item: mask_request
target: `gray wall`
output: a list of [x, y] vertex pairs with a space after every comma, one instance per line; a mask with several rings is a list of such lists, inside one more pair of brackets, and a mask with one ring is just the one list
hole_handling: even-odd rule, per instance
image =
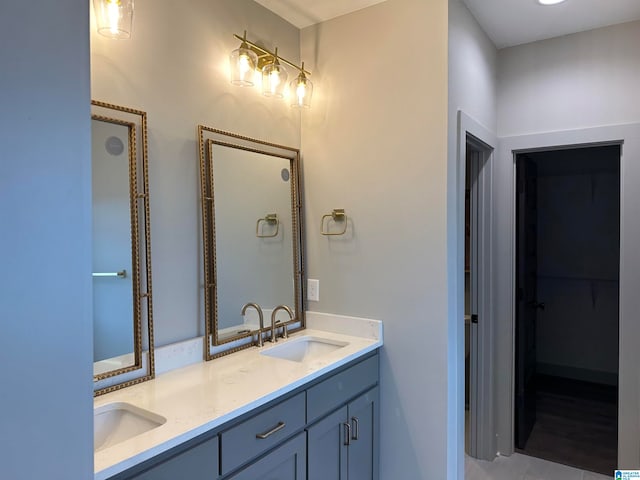
[[640, 102], [638, 97], [637, 80], [640, 75], [640, 60], [636, 47], [640, 42], [640, 21], [603, 28], [500, 50], [498, 74], [498, 127], [497, 132], [499, 137], [596, 126], [632, 123], [640, 119]]
[[93, 478], [92, 424], [91, 190], [88, 23], [88, 2], [81, 0], [63, 0], [56, 2], [23, 0], [19, 2], [3, 2], [0, 7], [0, 65], [0, 142], [3, 148], [0, 163], [0, 244], [4, 274], [0, 278], [0, 295], [2, 334], [0, 338], [0, 380], [2, 385], [0, 451], [2, 478], [17, 480], [49, 479], [56, 480]]
[[299, 53], [299, 30], [251, 0], [191, 0], [187, 2], [168, 0], [137, 0], [132, 39], [125, 41], [114, 41], [96, 34], [91, 16], [91, 76], [92, 98], [144, 110], [148, 113], [154, 318], [154, 330], [156, 347], [204, 334], [202, 303], [202, 274], [198, 154], [195, 127], [200, 124], [297, 148], [300, 143], [300, 114], [285, 101], [263, 97], [259, 90], [236, 87], [229, 83], [228, 56], [240, 43], [232, 35], [247, 30], [249, 39], [271, 48], [277, 46], [284, 57], [296, 63]]
[[[462, 478], [464, 467], [464, 381], [465, 369], [464, 356], [465, 352], [463, 320], [464, 310], [464, 226], [464, 211], [465, 161], [464, 152], [459, 152], [458, 125], [458, 111], [462, 111], [481, 125], [494, 137], [496, 129], [496, 84], [497, 50], [461, 0], [449, 0], [448, 97], [448, 161], [447, 184], [447, 235], [449, 246], [447, 253], [447, 274], [449, 318], [448, 334], [449, 344], [456, 347], [448, 350], [449, 386], [449, 429], [457, 432], [457, 449], [452, 445], [449, 451], [449, 478]], [[484, 142], [489, 142], [489, 138], [482, 138]]]
[[[382, 319], [385, 325], [385, 344], [381, 359], [381, 478], [447, 478], [448, 443], [455, 441], [455, 432], [448, 429], [448, 369], [447, 246], [446, 231], [447, 188], [446, 114], [447, 104], [447, 1], [393, 0], [301, 30], [301, 55], [313, 73], [312, 79], [317, 86], [312, 108], [302, 113], [302, 148], [305, 184], [305, 210], [309, 277], [320, 279], [320, 303], [309, 302], [309, 309]], [[350, 223], [344, 237], [327, 237], [320, 235], [320, 218], [334, 208], [345, 208]]]
[[[640, 440], [636, 429], [640, 419], [637, 368], [639, 360], [635, 346], [640, 340], [640, 332], [634, 321], [640, 306], [637, 294], [640, 286], [636, 273], [640, 267], [640, 261], [635, 246], [640, 238], [640, 217], [637, 212], [637, 186], [640, 182], [640, 128], [636, 122], [640, 121], [640, 105], [636, 81], [640, 72], [640, 60], [634, 47], [640, 38], [640, 21], [500, 50], [498, 58], [498, 133], [502, 138], [494, 179], [494, 194], [496, 239], [494, 252], [502, 254], [496, 266], [496, 310], [499, 327], [497, 362], [508, 366], [512, 360], [512, 331], [509, 323], [513, 313], [512, 296], [512, 267], [507, 253], [512, 252], [513, 233], [513, 148], [529, 148], [600, 141], [624, 140], [622, 166], [620, 318], [620, 418], [619, 467], [635, 468], [640, 460]], [[498, 411], [503, 413], [498, 420], [500, 450], [509, 453], [512, 443], [509, 432], [512, 402], [510, 376], [498, 377], [500, 397]], [[592, 128], [604, 125], [626, 124], [630, 126]], [[551, 132], [547, 134], [525, 135], [533, 132]]]

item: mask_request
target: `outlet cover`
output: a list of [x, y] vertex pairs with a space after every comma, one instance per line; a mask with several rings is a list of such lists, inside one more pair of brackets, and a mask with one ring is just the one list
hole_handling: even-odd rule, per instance
[[315, 279], [307, 279], [307, 299], [310, 301], [319, 301], [319, 280]]

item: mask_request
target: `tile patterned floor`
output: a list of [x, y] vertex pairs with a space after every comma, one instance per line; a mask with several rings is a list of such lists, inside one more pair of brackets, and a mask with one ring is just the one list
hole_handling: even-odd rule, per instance
[[492, 462], [484, 461], [465, 456], [465, 480], [613, 480], [613, 472], [608, 476], [585, 471], [521, 454], [515, 453], [509, 457], [503, 456], [498, 457]]

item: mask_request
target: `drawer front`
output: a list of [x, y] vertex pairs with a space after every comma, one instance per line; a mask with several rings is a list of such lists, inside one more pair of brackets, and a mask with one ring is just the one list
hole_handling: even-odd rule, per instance
[[305, 391], [237, 425], [220, 435], [221, 445], [221, 469], [223, 475], [227, 473], [280, 443], [292, 434], [305, 426]]
[[343, 404], [360, 393], [377, 384], [379, 377], [378, 355], [376, 355], [314, 386], [307, 390], [307, 422], [310, 423]]
[[181, 478], [187, 478], [191, 480], [212, 480], [218, 478], [218, 461], [219, 457], [218, 442], [218, 437], [216, 436], [177, 455], [131, 478], [133, 480], [173, 480]]

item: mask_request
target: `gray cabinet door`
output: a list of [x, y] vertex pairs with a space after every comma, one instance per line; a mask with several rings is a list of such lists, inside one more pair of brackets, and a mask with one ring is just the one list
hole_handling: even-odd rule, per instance
[[347, 419], [347, 407], [344, 406], [308, 429], [308, 480], [347, 480], [347, 440], [345, 436], [347, 432], [344, 425]]
[[379, 394], [378, 387], [370, 390], [350, 403], [348, 407], [348, 413], [351, 437], [348, 449], [348, 480], [375, 480], [379, 479], [378, 466], [378, 416]]
[[306, 434], [302, 432], [280, 446], [264, 457], [250, 465], [246, 468], [238, 473], [227, 478], [230, 480], [306, 480]]
[[379, 392], [377, 386], [354, 400], [347, 405], [334, 412], [308, 429], [308, 480], [378, 480], [379, 476], [378, 467], [379, 454], [378, 449], [378, 418]]
[[181, 478], [187, 478], [191, 480], [213, 480], [218, 478], [218, 437], [216, 436], [179, 454], [139, 474], [132, 477], [126, 477], [132, 480], [173, 480]]

